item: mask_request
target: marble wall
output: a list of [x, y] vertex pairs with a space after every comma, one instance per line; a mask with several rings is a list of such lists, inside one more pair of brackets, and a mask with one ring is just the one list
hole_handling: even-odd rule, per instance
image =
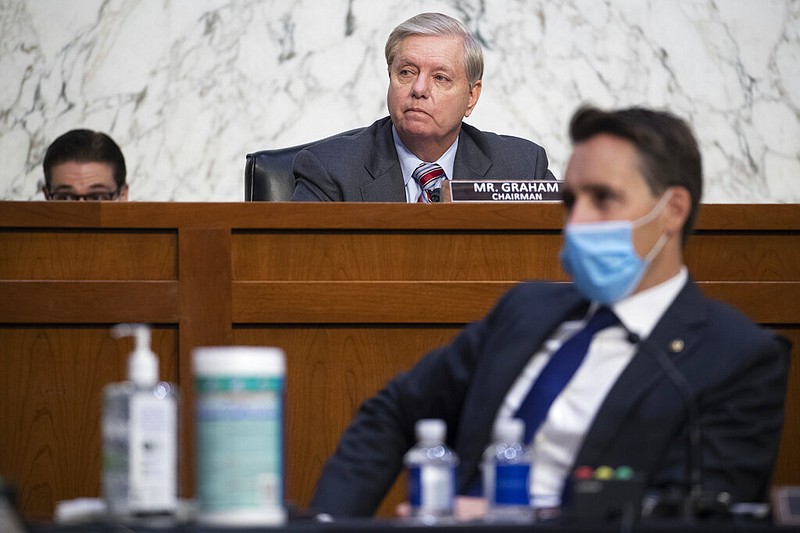
[[295, 144], [367, 124], [385, 114], [386, 70], [382, 46], [394, 25], [421, 11], [441, 11], [459, 18], [482, 39], [486, 62], [483, 95], [469, 122], [482, 129], [528, 137], [547, 147], [554, 173], [560, 178], [570, 151], [565, 128], [574, 109], [584, 101], [610, 108], [638, 104], [667, 108], [689, 119], [701, 142], [707, 178], [705, 202], [799, 202], [800, 193], [800, 0], [68, 0], [0, 0], [0, 200], [40, 199], [41, 160], [49, 142], [68, 129], [84, 127], [106, 131], [122, 146], [128, 164], [131, 201], [238, 201], [243, 199], [243, 167], [247, 151]]

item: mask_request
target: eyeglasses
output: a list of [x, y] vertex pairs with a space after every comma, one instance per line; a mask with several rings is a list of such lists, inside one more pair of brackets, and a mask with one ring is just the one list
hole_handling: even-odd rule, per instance
[[117, 200], [121, 193], [121, 187], [114, 191], [101, 191], [91, 192], [83, 195], [67, 192], [55, 192], [47, 191], [47, 197], [49, 200], [64, 201], [108, 201]]

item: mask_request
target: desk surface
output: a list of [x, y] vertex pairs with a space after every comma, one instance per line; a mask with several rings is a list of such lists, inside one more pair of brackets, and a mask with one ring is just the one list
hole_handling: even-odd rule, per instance
[[124, 526], [111, 524], [77, 525], [70, 526], [47, 523], [29, 523], [29, 533], [117, 533], [125, 532], [136, 533], [218, 533], [234, 531], [241, 533], [281, 532], [290, 533], [343, 533], [357, 531], [404, 533], [417, 533], [422, 530], [434, 533], [517, 533], [525, 531], [537, 531], [557, 533], [597, 533], [625, 531], [643, 533], [667, 533], [671, 532], [708, 533], [736, 532], [745, 533], [800, 533], [800, 526], [776, 526], [769, 522], [741, 521], [697, 521], [693, 522], [675, 521], [642, 522], [630, 528], [622, 527], [617, 523], [578, 523], [566, 521], [558, 521], [516, 525], [502, 524], [488, 524], [478, 522], [429, 526], [394, 520], [362, 519], [323, 524], [308, 522], [290, 523], [284, 526], [268, 528], [210, 528], [192, 524], [185, 524], [173, 527]]
[[[319, 472], [362, 400], [435, 346], [448, 342], [466, 323], [483, 315], [503, 292], [521, 280], [532, 278], [566, 280], [558, 261], [563, 210], [559, 204], [452, 204], [439, 206], [398, 204], [0, 202], [0, 417], [4, 445], [0, 447], [0, 473], [19, 488], [18, 502], [26, 520], [50, 520], [56, 500], [98, 495], [101, 463], [99, 434], [100, 392], [105, 383], [123, 380], [130, 343], [110, 339], [109, 327], [118, 322], [153, 323], [153, 349], [159, 354], [161, 377], [178, 383], [181, 391], [182, 427], [181, 496], [190, 497], [194, 488], [191, 350], [196, 346], [226, 344], [282, 346], [287, 354], [286, 418], [298, 422], [286, 425], [286, 498], [301, 508], [308, 504]], [[800, 485], [800, 305], [800, 205], [704, 205], [686, 249], [687, 267], [706, 295], [730, 302], [761, 324], [776, 329], [794, 341], [795, 355], [789, 386], [786, 423], [774, 483]], [[382, 516], [389, 516], [405, 490], [402, 480], [384, 503]]]

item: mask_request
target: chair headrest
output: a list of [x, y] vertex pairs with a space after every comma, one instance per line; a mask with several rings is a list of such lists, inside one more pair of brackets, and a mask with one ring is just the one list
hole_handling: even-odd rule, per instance
[[316, 141], [279, 149], [262, 150], [246, 154], [245, 175], [245, 201], [289, 201], [295, 188], [295, 180], [292, 171], [293, 160], [296, 154], [303, 149], [323, 141], [336, 137], [355, 134], [365, 128], [358, 128], [336, 134]]

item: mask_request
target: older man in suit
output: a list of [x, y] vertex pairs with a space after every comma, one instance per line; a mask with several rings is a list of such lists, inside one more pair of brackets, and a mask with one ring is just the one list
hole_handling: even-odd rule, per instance
[[[584, 107], [573, 117], [570, 132], [575, 145], [564, 180], [565, 225], [561, 261], [573, 284], [530, 282], [513, 287], [484, 319], [467, 326], [449, 345], [433, 351], [363, 404], [320, 477], [311, 507], [335, 515], [372, 514], [402, 467], [402, 457], [414, 443], [415, 422], [434, 417], [447, 422], [447, 441], [460, 457], [457, 476], [462, 511], [481, 510], [481, 500], [467, 497], [480, 484], [479, 463], [495, 422], [506, 417], [523, 418], [530, 428], [528, 441], [536, 456], [529, 490], [533, 506], [560, 507], [567, 490], [569, 477], [577, 466], [628, 465], [642, 475], [647, 490], [655, 494], [714, 495], [707, 500], [719, 503], [762, 501], [766, 496], [779, 442], [789, 361], [789, 344], [724, 304], [706, 298], [690, 278], [683, 259], [683, 246], [698, 209], [702, 186], [700, 154], [689, 126], [671, 114], [638, 108], [609, 112]], [[556, 369], [569, 355], [566, 349], [602, 315], [612, 318], [603, 328], [594, 330], [570, 374], [565, 374], [556, 396], [538, 393], [540, 383], [553, 381]]]
[[318, 143], [298, 153], [293, 164], [296, 185], [292, 201], [343, 201], [428, 202], [437, 200], [434, 192], [445, 179], [483, 180], [554, 179], [548, 168], [547, 156], [543, 148], [524, 139], [481, 131], [461, 121], [470, 115], [478, 101], [482, 87], [483, 59], [480, 45], [462, 24], [453, 18], [437, 13], [424, 13], [411, 18], [395, 28], [388, 38], [385, 49], [389, 75], [387, 102], [390, 116], [379, 120], [359, 132]]

